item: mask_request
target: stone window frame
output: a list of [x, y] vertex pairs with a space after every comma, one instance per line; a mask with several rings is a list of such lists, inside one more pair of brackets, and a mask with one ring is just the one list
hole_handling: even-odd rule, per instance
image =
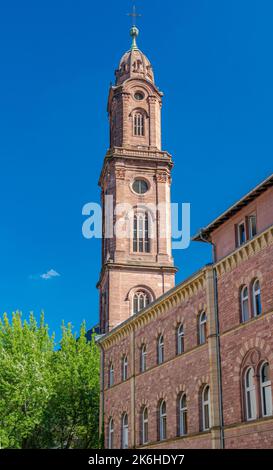
[[156, 348], [157, 346], [157, 365], [160, 365], [164, 363], [165, 357], [165, 346], [164, 335], [165, 334], [161, 333], [157, 336]]
[[121, 360], [121, 381], [124, 382], [127, 380], [128, 380], [128, 369], [129, 367], [128, 358], [127, 354], [123, 354]]
[[[185, 351], [185, 333], [184, 326], [183, 322], [179, 322], [176, 327], [176, 355], [180, 355], [184, 353]], [[180, 331], [182, 328], [182, 332]], [[182, 347], [181, 345], [182, 342]]]
[[129, 301], [129, 306], [130, 316], [136, 315], [139, 312], [135, 313], [134, 310], [134, 300], [135, 294], [139, 293], [137, 292], [142, 292], [146, 294], [149, 298], [149, 302], [145, 308], [152, 303], [155, 299], [155, 295], [152, 289], [149, 287], [145, 285], [139, 285], [132, 287], [126, 296], [126, 300]]
[[108, 370], [108, 386], [109, 388], [113, 387], [115, 383], [114, 376], [114, 365], [112, 359], [109, 363]]
[[[163, 441], [167, 439], [167, 406], [165, 398], [161, 398], [158, 403], [158, 427], [158, 441]], [[164, 404], [164, 409], [163, 407]]]
[[[253, 279], [251, 283], [251, 294], [252, 310], [251, 308], [252, 317], [256, 318], [262, 315], [262, 304], [261, 287], [261, 283], [258, 277], [257, 277]], [[256, 296], [257, 297], [259, 296], [260, 311], [258, 312], [256, 300]], [[258, 290], [256, 290], [256, 285], [258, 284], [259, 286]]]
[[[272, 382], [271, 378], [272, 372], [269, 360], [266, 353], [262, 350], [256, 347], [247, 351], [243, 359], [241, 366], [240, 375], [241, 397], [241, 408], [242, 420], [247, 422], [268, 417], [263, 415], [262, 389], [261, 376], [262, 368], [265, 363], [267, 363], [269, 367], [269, 375], [271, 386], [271, 403], [272, 401]], [[246, 398], [245, 381], [246, 373], [251, 367], [254, 372], [255, 399], [256, 403], [256, 417], [252, 419], [248, 419]], [[267, 416], [273, 416], [273, 409], [272, 410], [272, 414]]]
[[[129, 116], [131, 118], [132, 124], [132, 137], [140, 139], [146, 139], [148, 129], [147, 128], [147, 122], [149, 118], [149, 116], [147, 112], [144, 108], [140, 107], [137, 107], [132, 110]], [[141, 116], [142, 120], [142, 123], [138, 124], [136, 123], [136, 116]], [[142, 133], [138, 134], [135, 133], [136, 127], [138, 125], [138, 129], [140, 129]]]
[[[200, 431], [202, 432], [206, 432], [210, 430], [211, 428], [211, 409], [210, 390], [210, 386], [207, 382], [206, 384], [203, 384], [200, 390]], [[205, 400], [205, 393], [207, 389], [208, 391], [208, 398], [209, 399]], [[206, 424], [207, 418], [208, 420], [208, 424], [209, 426], [207, 428]]]
[[[140, 430], [139, 428], [140, 434], [140, 445], [144, 445], [148, 443], [149, 441], [149, 412], [148, 407], [145, 403], [144, 405], [142, 405], [140, 412]], [[144, 415], [145, 411], [147, 414], [147, 416]], [[146, 426], [146, 430], [145, 428]], [[145, 438], [146, 436], [146, 440]]]
[[[146, 372], [147, 368], [147, 344], [144, 342], [143, 341], [140, 347], [140, 373], [142, 373]], [[145, 363], [145, 367], [143, 367], [144, 361]], [[142, 350], [145, 348], [145, 351]], [[145, 359], [145, 360], [143, 359], [144, 357]]]
[[[207, 323], [208, 319], [207, 318], [207, 314], [205, 309], [203, 309], [198, 315], [198, 322], [197, 320], [198, 328], [198, 343], [199, 345], [203, 345], [207, 343]], [[202, 318], [204, 315], [206, 319], [202, 320]]]
[[[126, 411], [122, 413], [121, 420], [121, 449], [128, 449], [129, 445], [129, 419], [128, 414]], [[126, 421], [125, 419], [126, 417]]]
[[108, 449], [113, 449], [114, 447], [114, 420], [112, 416], [111, 416], [108, 421]]
[[[188, 411], [187, 402], [188, 404], [187, 395], [186, 393], [183, 389], [177, 396], [177, 437], [182, 437], [187, 435], [188, 433]], [[181, 406], [183, 398], [184, 399], [186, 400], [186, 404], [185, 406]], [[186, 423], [185, 425], [184, 423], [184, 419]], [[183, 426], [183, 433], [182, 430], [181, 432]], [[183, 421], [183, 425], [182, 424]]]
[[[249, 296], [249, 286], [246, 284], [242, 284], [239, 291], [240, 311], [240, 323], [245, 323], [251, 319], [251, 308]], [[248, 317], [246, 319], [245, 317], [244, 304], [247, 305], [247, 313]], [[243, 294], [246, 290], [247, 294]]]

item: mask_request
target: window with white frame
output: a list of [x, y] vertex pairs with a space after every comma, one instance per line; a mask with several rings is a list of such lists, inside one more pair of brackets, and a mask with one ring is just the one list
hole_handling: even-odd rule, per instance
[[187, 394], [183, 393], [180, 395], [179, 402], [179, 431], [178, 435], [181, 436], [186, 435], [187, 433], [187, 404], [186, 395]]
[[249, 302], [248, 287], [246, 286], [242, 286], [240, 295], [241, 313], [241, 321], [244, 322], [248, 321], [249, 319]]
[[159, 410], [159, 440], [161, 441], [166, 439], [167, 437], [167, 420], [166, 403], [163, 399], [160, 403]]
[[140, 253], [149, 253], [150, 251], [149, 225], [149, 215], [147, 211], [145, 212], [134, 213], [133, 230], [133, 251]]
[[144, 407], [142, 411], [142, 416], [141, 414], [142, 422], [142, 430], [141, 443], [144, 444], [148, 443], [148, 408], [146, 407]]
[[208, 385], [206, 385], [203, 390], [202, 395], [202, 430], [204, 431], [209, 430], [210, 426], [210, 389]]
[[238, 224], [237, 229], [237, 234], [238, 246], [239, 246], [243, 245], [246, 241], [246, 233], [245, 224], [246, 223], [242, 222]]
[[135, 292], [133, 299], [133, 313], [135, 314], [137, 313], [148, 306], [150, 302], [150, 296], [147, 292], [143, 291], [140, 290], [140, 291]]
[[112, 387], [114, 384], [114, 368], [113, 363], [110, 363], [109, 370], [109, 387]]
[[268, 362], [264, 362], [261, 367], [260, 370], [260, 380], [261, 394], [262, 412], [262, 416], [264, 417], [273, 415], [272, 414], [272, 393], [271, 382], [269, 372], [269, 364]]
[[203, 311], [199, 316], [199, 343], [200, 345], [205, 343], [207, 338], [207, 319], [206, 312]]
[[128, 421], [128, 417], [127, 413], [124, 413], [122, 417], [122, 445], [122, 449], [127, 449], [128, 447], [128, 436], [129, 432]]
[[147, 367], [147, 349], [145, 344], [142, 344], [141, 348], [140, 361], [140, 370], [141, 372], [145, 372]]
[[134, 115], [134, 135], [137, 136], [144, 136], [144, 115], [140, 112], [136, 112]]
[[114, 423], [113, 418], [110, 418], [109, 422], [108, 433], [108, 447], [109, 449], [113, 449], [114, 441]]
[[257, 227], [256, 214], [253, 214], [248, 217], [248, 223], [249, 239], [250, 239], [254, 238], [257, 234]]
[[177, 328], [177, 353], [178, 355], [184, 352], [184, 328], [182, 322]]
[[162, 334], [158, 337], [157, 346], [157, 350], [158, 364], [162, 364], [164, 361], [164, 338]]
[[256, 394], [255, 380], [254, 375], [254, 369], [250, 366], [245, 373], [245, 402], [246, 418], [248, 421], [253, 420], [257, 418]]
[[128, 376], [128, 359], [126, 355], [124, 357], [123, 355], [122, 362], [122, 380], [125, 381], [127, 380]]
[[258, 279], [257, 279], [253, 282], [252, 289], [252, 295], [253, 309], [253, 313], [254, 317], [261, 315], [262, 311], [261, 296], [261, 292], [260, 283]]

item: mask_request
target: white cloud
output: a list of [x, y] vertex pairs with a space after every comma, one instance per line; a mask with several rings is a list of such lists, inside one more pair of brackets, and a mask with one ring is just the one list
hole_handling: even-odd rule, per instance
[[45, 280], [47, 280], [51, 279], [55, 277], [60, 277], [60, 274], [56, 271], [53, 269], [51, 269], [45, 273], [41, 274], [40, 277], [41, 278]]

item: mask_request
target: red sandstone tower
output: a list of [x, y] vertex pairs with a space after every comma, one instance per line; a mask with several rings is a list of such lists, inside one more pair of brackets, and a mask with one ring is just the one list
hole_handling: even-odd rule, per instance
[[[161, 149], [161, 120], [162, 94], [155, 84], [153, 71], [150, 61], [138, 48], [136, 42], [139, 31], [134, 25], [130, 32], [132, 39], [131, 49], [123, 55], [116, 73], [116, 82], [110, 89], [108, 101], [108, 111], [110, 127], [110, 147], [105, 157], [99, 182], [104, 217], [102, 231], [102, 267], [98, 286], [100, 290], [100, 325], [102, 333], [110, 330], [145, 307], [174, 286], [175, 269], [171, 251], [170, 193], [172, 161], [171, 156]], [[113, 215], [114, 232], [108, 226], [112, 218], [106, 214], [106, 208], [112, 198], [114, 210], [117, 204], [126, 203], [127, 207]], [[123, 227], [126, 236], [116, 236], [117, 227]], [[164, 210], [153, 209], [159, 206]]]

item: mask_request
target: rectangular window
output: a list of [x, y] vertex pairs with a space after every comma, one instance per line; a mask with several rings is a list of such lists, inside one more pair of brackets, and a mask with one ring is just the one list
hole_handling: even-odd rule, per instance
[[257, 234], [257, 230], [256, 215], [254, 214], [252, 215], [250, 215], [248, 219], [249, 239], [250, 238], [251, 239], [255, 237]]
[[238, 223], [237, 230], [237, 236], [238, 246], [240, 246], [244, 244], [246, 240], [246, 236], [245, 223], [243, 222], [239, 224]]

